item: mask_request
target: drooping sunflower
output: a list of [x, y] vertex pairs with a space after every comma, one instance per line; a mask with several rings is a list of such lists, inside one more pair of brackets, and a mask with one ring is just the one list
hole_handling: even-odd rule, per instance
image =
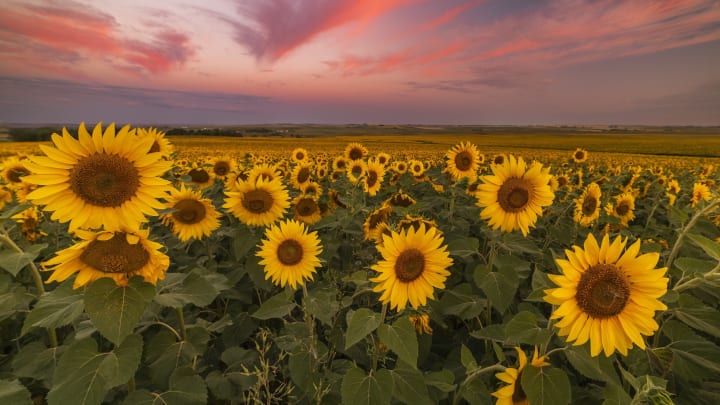
[[599, 186], [595, 183], [590, 183], [580, 197], [575, 200], [575, 213], [573, 219], [583, 227], [589, 227], [599, 217], [601, 204], [600, 202], [601, 190]]
[[398, 190], [385, 200], [384, 204], [388, 205], [392, 207], [402, 207], [406, 208], [416, 203], [415, 199], [401, 190]]
[[160, 152], [148, 153], [154, 141], [151, 137], [137, 137], [128, 125], [116, 132], [114, 124], [107, 125], [104, 133], [99, 122], [90, 134], [83, 123], [78, 128], [78, 139], [73, 138], [64, 127], [61, 135], [52, 134], [55, 147], [43, 145], [38, 146], [48, 156], [30, 156], [26, 166], [33, 174], [24, 177], [24, 181], [42, 186], [28, 194], [27, 199], [53, 213], [51, 219], [64, 223], [70, 221], [69, 230], [73, 231], [79, 228], [101, 228], [110, 231], [119, 229], [121, 225], [136, 228], [146, 220], [145, 215], [157, 216], [156, 208], [165, 208], [161, 200], [171, 188], [168, 181], [160, 177], [172, 167], [172, 162], [164, 159]]
[[321, 218], [320, 209], [316, 197], [309, 195], [300, 195], [293, 200], [294, 210], [294, 218], [297, 220], [310, 225], [317, 223]]
[[364, 191], [368, 193], [371, 196], [375, 196], [380, 189], [382, 185], [383, 179], [385, 174], [385, 170], [384, 165], [374, 160], [370, 160], [367, 165], [367, 174], [364, 179], [363, 185]]
[[474, 181], [477, 176], [478, 165], [480, 160], [480, 154], [476, 146], [469, 142], [462, 142], [448, 151], [446, 155], [447, 160], [446, 164], [446, 168], [453, 180], [457, 181], [463, 178], [468, 178], [470, 182]]
[[287, 220], [277, 225], [273, 225], [266, 229], [264, 239], [257, 254], [262, 259], [259, 263], [264, 266], [265, 278], [270, 279], [276, 285], [283, 287], [289, 285], [294, 289], [305, 284], [305, 280], [312, 280], [317, 268], [322, 265], [317, 256], [323, 251], [316, 232], [307, 233], [307, 228], [303, 223], [293, 220]]
[[626, 226], [634, 219], [635, 199], [631, 192], [626, 192], [615, 197], [615, 204], [608, 203], [605, 208], [607, 214], [619, 218], [621, 226]]
[[164, 224], [171, 227], [173, 233], [183, 242], [193, 238], [198, 240], [208, 236], [221, 225], [219, 219], [221, 215], [216, 209], [211, 200], [203, 197], [199, 191], [194, 191], [190, 189], [186, 189], [183, 184], [179, 190], [173, 189], [168, 200], [167, 207], [174, 210], [170, 213], [162, 215], [161, 219]]
[[170, 262], [169, 257], [161, 252], [162, 245], [148, 239], [149, 230], [135, 230], [123, 229], [112, 232], [108, 231], [95, 232], [78, 229], [74, 234], [83, 240], [74, 245], [55, 254], [57, 255], [42, 264], [45, 271], [54, 271], [46, 283], [55, 281], [62, 282], [72, 275], [78, 273], [72, 288], [80, 288], [102, 277], [112, 278], [118, 286], [124, 286], [134, 276], [142, 276], [148, 283], [157, 284], [158, 280], [163, 279]]
[[[528, 364], [527, 356], [521, 348], [515, 347], [518, 354], [518, 360], [519, 364], [517, 368], [508, 367], [502, 372], [495, 374], [495, 377], [501, 381], [509, 384], [490, 394], [498, 399], [495, 405], [530, 405], [527, 396], [520, 383], [521, 378], [521, 374]], [[529, 366], [540, 368], [551, 365], [547, 361], [547, 356], [538, 356], [538, 350], [536, 346]]]
[[148, 152], [153, 153], [157, 152], [167, 159], [171, 159], [174, 152], [174, 147], [166, 137], [166, 133], [163, 131], [150, 127], [152, 128], [137, 128], [137, 135], [140, 137], [149, 137], [153, 139], [153, 143]]
[[31, 174], [30, 170], [24, 166], [28, 159], [20, 159], [15, 156], [5, 159], [2, 163], [2, 176], [11, 187], [17, 186], [23, 183], [23, 177]]
[[433, 331], [430, 325], [430, 316], [426, 313], [422, 313], [415, 315], [411, 315], [408, 317], [411, 323], [414, 327], [418, 335], [426, 334], [430, 335]]
[[446, 279], [451, 273], [447, 270], [453, 263], [447, 250], [447, 246], [443, 244], [443, 237], [434, 229], [426, 230], [423, 224], [417, 231], [413, 228], [398, 233], [393, 231], [390, 236], [383, 235], [383, 244], [376, 247], [384, 259], [371, 267], [380, 274], [369, 280], [377, 284], [372, 291], [382, 292], [379, 300], [385, 304], [389, 303], [391, 308], [401, 312], [409, 302], [414, 309], [426, 304], [428, 298], [433, 298], [433, 288], [444, 289]]
[[710, 200], [712, 196], [711, 192], [709, 188], [706, 184], [700, 183], [694, 183], [693, 186], [691, 201], [691, 206], [694, 207], [701, 201], [706, 201]]
[[481, 176], [482, 183], [476, 193], [477, 205], [484, 208], [480, 214], [481, 218], [487, 220], [489, 225], [494, 229], [500, 229], [505, 232], [511, 232], [520, 229], [525, 237], [529, 232], [529, 228], [534, 226], [544, 207], [553, 203], [554, 195], [548, 183], [551, 176], [538, 162], [533, 162], [528, 168], [524, 160], [510, 155], [504, 164], [491, 166], [493, 175]]
[[273, 223], [282, 217], [290, 205], [288, 192], [280, 179], [276, 179], [267, 181], [259, 177], [256, 182], [246, 181], [237, 183], [237, 191], [234, 192], [226, 191], [225, 203], [222, 207], [227, 209], [236, 217], [245, 224], [253, 226], [266, 226]]
[[383, 205], [372, 212], [366, 219], [363, 224], [364, 238], [365, 240], [382, 241], [381, 231], [379, 227], [381, 223], [386, 223], [391, 212], [392, 212], [392, 208], [386, 205]]
[[642, 335], [650, 336], [659, 328], [654, 318], [655, 311], [668, 309], [659, 299], [667, 292], [668, 278], [664, 276], [668, 268], [655, 268], [659, 258], [658, 252], [638, 255], [641, 244], [639, 239], [622, 254], [628, 240], [617, 236], [612, 243], [607, 233], [599, 246], [593, 234], [589, 234], [583, 247], [573, 246], [574, 251], [564, 250], [568, 259], [555, 259], [562, 275], [548, 275], [558, 288], [545, 290], [545, 301], [557, 306], [550, 319], [560, 319], [556, 325], [559, 329], [558, 336], [567, 336], [567, 341], [579, 346], [590, 340], [591, 356], [598, 356], [602, 350], [608, 357], [616, 350], [625, 355], [634, 344], [644, 349], [645, 345]]
[[292, 171], [291, 179], [293, 187], [297, 189], [301, 189], [308, 183], [312, 180], [311, 176], [313, 171], [313, 167], [311, 162], [301, 162], [296, 165]]
[[354, 142], [347, 145], [345, 149], [344, 154], [345, 158], [351, 161], [360, 160], [364, 158], [368, 154], [368, 150], [363, 145], [359, 143]]
[[291, 158], [293, 162], [297, 163], [304, 162], [308, 160], [309, 160], [309, 155], [306, 149], [302, 148], [303, 147], [299, 147], [294, 149], [291, 153]]
[[579, 148], [577, 148], [573, 154], [572, 157], [574, 162], [577, 163], [581, 163], [586, 161], [587, 159], [587, 151], [583, 149]]

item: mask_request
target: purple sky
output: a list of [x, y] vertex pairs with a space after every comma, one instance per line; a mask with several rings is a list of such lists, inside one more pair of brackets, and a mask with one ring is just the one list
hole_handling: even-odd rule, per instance
[[154, 3], [141, 0], [105, 1], [77, 0], [4, 0], [0, 6], [0, 123], [68, 123], [104, 121], [141, 125], [176, 124], [331, 123], [488, 124], [597, 124], [720, 125], [720, 1], [682, 0], [673, 1], [489, 0], [212, 0], [201, 2], [169, 0]]

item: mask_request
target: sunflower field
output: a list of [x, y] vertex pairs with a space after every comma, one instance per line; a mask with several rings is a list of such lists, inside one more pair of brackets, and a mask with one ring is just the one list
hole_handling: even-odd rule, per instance
[[555, 148], [481, 146], [475, 136], [308, 139], [226, 139], [172, 138], [155, 128], [80, 125], [52, 136], [52, 143], [4, 143], [0, 160], [0, 398], [2, 404], [391, 404], [720, 404], [720, 151], [713, 136], [705, 146], [692, 145], [700, 156], [595, 150], [578, 145]]

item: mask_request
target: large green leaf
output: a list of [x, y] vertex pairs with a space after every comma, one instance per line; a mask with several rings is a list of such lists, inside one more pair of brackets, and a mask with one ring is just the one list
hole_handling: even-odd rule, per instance
[[468, 347], [463, 344], [462, 343], [460, 352], [461, 356], [461, 363], [465, 368], [467, 373], [470, 373], [478, 367], [476, 360], [474, 356]]
[[287, 289], [282, 292], [274, 296], [262, 303], [262, 305], [252, 315], [252, 317], [263, 320], [274, 318], [281, 318], [284, 316], [289, 314], [293, 309], [297, 307], [296, 303], [292, 301], [293, 295], [291, 290]]
[[698, 246], [707, 254], [715, 260], [720, 261], [720, 244], [706, 237], [699, 234], [692, 233], [688, 233], [686, 236], [694, 243]]
[[325, 324], [329, 326], [333, 326], [333, 319], [340, 308], [340, 302], [338, 299], [336, 290], [324, 289], [316, 289], [308, 292], [306, 307], [308, 312]]
[[118, 344], [126, 337], [132, 333], [135, 327], [142, 317], [148, 305], [155, 295], [155, 286], [145, 282], [138, 276], [129, 281], [128, 285], [123, 287], [116, 285], [112, 279], [102, 278], [94, 282], [87, 287], [85, 294], [85, 309], [93, 323], [100, 333], [113, 343]]
[[539, 368], [528, 366], [521, 372], [521, 385], [530, 403], [534, 405], [562, 405], [570, 403], [571, 399], [571, 389], [569, 380], [565, 372], [561, 369], [546, 367]]
[[586, 377], [595, 380], [605, 382], [613, 382], [619, 384], [620, 382], [612, 362], [609, 358], [602, 356], [591, 357], [588, 347], [590, 345], [568, 346], [563, 352], [570, 363], [576, 370]]
[[691, 327], [716, 337], [720, 337], [720, 312], [713, 308], [706, 306], [699, 300], [683, 293], [680, 297], [680, 307], [673, 311], [676, 317], [683, 322]]
[[413, 326], [407, 317], [400, 317], [392, 325], [388, 324], [381, 324], [378, 328], [378, 336], [381, 342], [387, 346], [391, 350], [398, 355], [398, 357], [413, 368], [417, 367], [418, 351], [418, 342], [416, 333]]
[[170, 385], [168, 390], [163, 392], [151, 392], [147, 390], [139, 390], [128, 395], [123, 404], [128, 405], [202, 405], [207, 403], [207, 389], [205, 383], [202, 378], [195, 373], [195, 371], [188, 367], [184, 367], [175, 370], [170, 377]]
[[389, 404], [393, 390], [393, 377], [387, 369], [381, 369], [374, 373], [368, 375], [361, 368], [353, 367], [348, 370], [343, 378], [341, 386], [341, 394], [343, 404], [359, 405], [378, 405]]
[[48, 244], [37, 244], [29, 247], [24, 252], [20, 252], [10, 249], [6, 249], [0, 250], [0, 267], [14, 276], [16, 276], [22, 269], [33, 261]]
[[131, 335], [113, 351], [106, 353], [98, 353], [96, 341], [89, 339], [81, 340], [72, 345], [61, 358], [53, 376], [53, 386], [48, 395], [48, 405], [83, 405], [100, 404], [110, 389], [126, 382], [134, 375], [139, 365], [142, 352], [142, 338], [138, 335]]
[[42, 381], [46, 387], [52, 387], [52, 376], [57, 365], [59, 359], [69, 346], [61, 346], [48, 348], [43, 344], [39, 342], [31, 342], [20, 350], [14, 357], [12, 362], [13, 372], [17, 377], [31, 378]]
[[528, 311], [521, 311], [508, 322], [505, 327], [505, 333], [509, 342], [513, 343], [540, 344], [546, 342], [551, 335], [551, 331], [538, 327], [536, 320], [536, 315]]
[[466, 257], [478, 252], [479, 246], [479, 241], [477, 238], [467, 237], [469, 238], [455, 239], [449, 240], [447, 243], [447, 247], [450, 254], [454, 256], [461, 257]]
[[377, 329], [381, 322], [380, 314], [374, 312], [367, 308], [361, 308], [356, 311], [352, 312], [352, 314], [348, 313], [348, 328], [345, 337], [345, 349], [349, 348]]
[[52, 291], [41, 296], [37, 303], [26, 317], [22, 328], [21, 335], [25, 334], [35, 327], [57, 328], [71, 323], [81, 315], [84, 309], [83, 296], [80, 290], [73, 290], [71, 281], [63, 283]]
[[419, 371], [401, 362], [399, 362], [395, 369], [390, 371], [393, 382], [393, 396], [404, 403], [418, 405], [429, 405], [433, 402], [430, 401], [427, 387], [425, 383], [423, 374]]
[[514, 300], [515, 294], [519, 284], [519, 280], [517, 274], [511, 269], [507, 269], [503, 271], [489, 271], [488, 266], [481, 265], [475, 269], [474, 278], [477, 285], [485, 294], [493, 305], [500, 313], [504, 313]]
[[33, 403], [30, 397], [30, 393], [25, 386], [21, 384], [19, 380], [14, 380], [10, 381], [6, 380], [0, 380], [0, 403], [4, 404], [21, 405], [32, 405]]
[[175, 273], [167, 275], [165, 282], [161, 284], [158, 293], [154, 298], [154, 301], [162, 305], [174, 308], [181, 308], [188, 304], [193, 304], [199, 307], [203, 307], [209, 305], [219, 294], [221, 290], [229, 288], [226, 277], [221, 274], [213, 273], [201, 274], [197, 271], [193, 271], [186, 274]]
[[[455, 288], [445, 290], [437, 306], [438, 310], [443, 314], [448, 315], [454, 315], [464, 319], [472, 319], [479, 315], [486, 307], [486, 300], [472, 291], [472, 287], [467, 283], [458, 284]], [[436, 305], [433, 301], [430, 305]]]

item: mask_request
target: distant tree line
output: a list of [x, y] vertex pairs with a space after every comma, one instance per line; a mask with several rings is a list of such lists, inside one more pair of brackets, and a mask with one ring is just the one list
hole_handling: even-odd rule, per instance
[[45, 127], [41, 127], [37, 128], [9, 128], [8, 132], [8, 136], [11, 141], [22, 142], [27, 142], [50, 141], [52, 133], [61, 133], [61, 128]]

